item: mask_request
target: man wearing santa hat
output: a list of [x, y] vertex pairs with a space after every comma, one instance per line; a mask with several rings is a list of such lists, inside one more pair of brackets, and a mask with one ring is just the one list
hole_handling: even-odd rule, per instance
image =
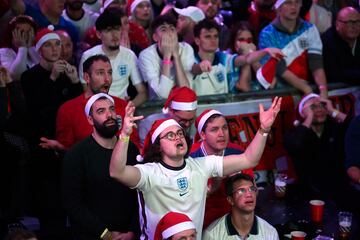
[[[260, 62], [264, 66], [257, 71], [257, 75], [258, 81], [262, 84], [264, 88], [269, 88], [272, 84], [276, 84], [275, 87], [279, 87], [289, 85], [294, 87], [305, 94], [311, 93], [312, 89], [309, 84], [311, 79], [307, 72], [310, 70], [313, 78], [319, 90], [322, 97], [327, 97], [327, 83], [325, 73], [323, 68], [322, 51], [322, 44], [318, 30], [314, 25], [301, 19], [299, 16], [300, 9], [302, 5], [302, 0], [277, 0], [274, 6], [277, 12], [277, 16], [275, 20], [261, 31], [259, 38], [259, 48], [262, 49], [270, 47], [275, 47], [281, 49], [285, 56], [282, 60], [276, 61], [272, 58], [263, 58]], [[273, 82], [275, 78], [276, 83]]]
[[201, 232], [204, 216], [207, 180], [211, 177], [222, 177], [246, 169], [254, 167], [258, 164], [264, 149], [268, 134], [281, 106], [281, 98], [276, 97], [268, 111], [264, 111], [263, 104], [259, 104], [260, 112], [260, 128], [250, 144], [243, 154], [239, 154], [224, 156], [208, 156], [197, 158], [188, 157], [189, 151], [189, 141], [180, 125], [174, 119], [161, 119], [154, 122], [145, 140], [143, 151], [143, 157], [145, 164], [138, 164], [132, 167], [126, 164], [128, 144], [128, 137], [131, 133], [136, 121], [140, 117], [134, 117], [135, 108], [127, 105], [123, 128], [121, 132], [120, 141], [117, 142], [112, 155], [110, 165], [110, 176], [116, 179], [125, 185], [138, 190], [140, 209], [140, 220], [142, 232], [141, 239], [147, 239], [154, 235], [155, 228], [161, 217], [170, 211], [175, 211], [187, 214], [193, 221], [196, 227], [197, 239], [201, 239]]
[[175, 212], [170, 212], [164, 215], [157, 225], [155, 233], [153, 240], [161, 240], [165, 239], [172, 240], [196, 240], [196, 228], [194, 224], [190, 218], [186, 214]]
[[[113, 147], [118, 139], [117, 134], [119, 127], [114, 99], [110, 96], [104, 93], [97, 93], [88, 99], [85, 106], [82, 110], [82, 114], [86, 116], [88, 122], [92, 127], [92, 134], [81, 141], [69, 151], [63, 161], [62, 184], [63, 203], [69, 217], [72, 229], [75, 235], [76, 239], [81, 240], [117, 240], [121, 239], [130, 240], [136, 239], [139, 230], [138, 211], [136, 192], [110, 178], [108, 170]], [[133, 165], [136, 164], [136, 155], [139, 153], [136, 147], [128, 138], [119, 140], [129, 142], [127, 164]]]
[[143, 143], [147, 134], [149, 131], [153, 122], [156, 120], [163, 118], [171, 118], [177, 121], [180, 125], [185, 131], [189, 131], [192, 125], [195, 120], [197, 107], [197, 97], [194, 91], [187, 87], [174, 87], [171, 91], [162, 109], [163, 113], [158, 113], [150, 115], [146, 118], [139, 122], [139, 131], [140, 141]]
[[36, 34], [35, 41], [35, 49], [39, 52], [41, 62], [23, 73], [21, 79], [21, 83], [28, 111], [27, 118], [24, 122], [31, 131], [29, 139], [32, 157], [31, 164], [34, 168], [31, 175], [34, 179], [36, 188], [34, 192], [39, 194], [39, 212], [40, 228], [44, 234], [54, 237], [63, 231], [65, 224], [65, 219], [62, 215], [62, 210], [60, 202], [60, 160], [54, 151], [50, 149], [44, 149], [39, 146], [40, 137], [55, 138], [56, 115], [57, 111], [61, 104], [81, 94], [82, 90], [77, 74], [76, 67], [71, 65], [64, 60], [60, 60], [61, 48], [60, 36], [52, 30], [54, 29], [51, 27], [43, 29]]
[[[229, 131], [228, 124], [224, 115], [219, 111], [212, 109], [207, 109], [196, 118], [195, 126], [197, 131], [195, 138], [195, 142], [192, 146], [190, 156], [194, 158], [207, 156], [210, 155], [225, 156], [233, 154], [241, 154], [243, 151], [240, 146], [230, 142], [229, 139]], [[225, 187], [223, 178], [211, 178], [208, 182], [208, 194], [205, 209], [204, 228], [208, 226], [214, 220], [222, 216], [230, 210], [230, 206], [226, 200]], [[248, 169], [240, 172], [253, 176], [254, 174], [252, 169]]]
[[345, 156], [344, 143], [345, 136], [349, 121], [349, 117], [335, 108], [330, 100], [321, 98], [316, 94], [310, 94], [302, 98], [298, 106], [298, 110], [301, 120], [294, 129], [286, 133], [284, 137], [284, 146], [293, 161], [298, 180], [299, 191], [307, 194], [310, 199], [325, 199], [329, 198], [337, 203], [340, 209], [352, 211], [359, 210], [358, 204], [360, 200], [360, 193], [351, 189], [346, 173], [344, 161]]

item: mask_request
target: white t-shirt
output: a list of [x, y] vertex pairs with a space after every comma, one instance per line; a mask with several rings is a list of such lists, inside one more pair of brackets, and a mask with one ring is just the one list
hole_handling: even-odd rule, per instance
[[190, 157], [186, 159], [184, 166], [177, 168], [173, 168], [161, 163], [151, 163], [134, 165], [140, 170], [141, 176], [139, 183], [135, 186], [139, 191], [139, 201], [140, 227], [142, 231], [141, 239], [153, 239], [156, 227], [159, 221], [164, 215], [170, 211], [181, 212], [189, 216], [195, 224], [197, 232], [197, 239], [200, 240], [201, 236], [205, 207], [205, 203], [207, 190], [207, 182], [210, 177], [223, 176], [223, 156], [207, 156], [194, 159]]
[[98, 0], [94, 3], [89, 4], [85, 2], [84, 1], [83, 8], [83, 9], [88, 11], [96, 13], [100, 13], [100, 10], [102, 6], [102, 2], [103, 2], [102, 0]]
[[[175, 84], [175, 67], [172, 65], [169, 78], [161, 74], [162, 60], [157, 51], [157, 44], [154, 44], [149, 47], [145, 49], [140, 53], [139, 58], [139, 68], [143, 77], [144, 81], [148, 83], [149, 89], [149, 100], [167, 99], [171, 89]], [[192, 67], [195, 61], [193, 48], [188, 44], [184, 42], [179, 42], [179, 52], [182, 65], [187, 78], [192, 87], [192, 82], [193, 76], [191, 72]]]
[[63, 10], [62, 16], [68, 21], [72, 23], [77, 29], [79, 33], [79, 39], [82, 40], [83, 40], [86, 32], [95, 25], [96, 19], [98, 18], [99, 14], [91, 12], [88, 11], [84, 9], [84, 14], [82, 18], [78, 20], [74, 20], [69, 17], [66, 12], [66, 10]]
[[[241, 239], [231, 221], [229, 213], [216, 220], [210, 225], [208, 227], [203, 233], [203, 240], [241, 240]], [[278, 234], [275, 228], [261, 218], [255, 215], [255, 220], [251, 230], [246, 240], [278, 240], [279, 238]]]
[[[110, 89], [109, 94], [116, 96], [120, 98], [124, 98], [127, 94], [127, 90], [129, 83], [129, 77], [134, 85], [142, 83], [141, 76], [137, 66], [137, 58], [135, 54], [129, 49], [120, 46], [120, 50], [118, 54], [115, 58], [110, 59], [111, 64], [113, 73], [112, 76], [112, 83]], [[89, 57], [94, 55], [101, 54], [105, 55], [105, 53], [102, 49], [102, 45], [97, 45], [83, 53], [79, 66], [79, 71], [80, 81], [85, 85], [85, 81], [83, 77], [83, 64]]]

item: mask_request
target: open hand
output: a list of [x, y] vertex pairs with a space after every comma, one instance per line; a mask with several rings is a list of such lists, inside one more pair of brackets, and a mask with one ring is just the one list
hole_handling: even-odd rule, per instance
[[259, 110], [260, 126], [265, 130], [270, 130], [271, 127], [275, 120], [277, 115], [279, 112], [280, 111], [282, 98], [280, 97], [275, 97], [272, 103], [270, 108], [266, 111], [264, 111], [264, 109], [263, 104], [259, 104]]
[[131, 101], [129, 101], [125, 109], [125, 115], [123, 121], [123, 125], [122, 129], [121, 134], [125, 136], [130, 136], [134, 127], [137, 128], [135, 121], [140, 120], [144, 118], [143, 116], [134, 116], [135, 110], [135, 106], [133, 102]]

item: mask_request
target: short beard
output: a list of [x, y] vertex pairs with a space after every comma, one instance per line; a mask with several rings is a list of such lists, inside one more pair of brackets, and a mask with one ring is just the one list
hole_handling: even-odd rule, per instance
[[[108, 139], [110, 139], [114, 137], [119, 129], [119, 126], [117, 121], [115, 121], [117, 120], [112, 118], [107, 120], [102, 124], [100, 123], [95, 120], [94, 121], [94, 126], [98, 134], [102, 137]], [[107, 123], [110, 121], [114, 121], [115, 123], [115, 124], [110, 126], [106, 126], [106, 122]]]

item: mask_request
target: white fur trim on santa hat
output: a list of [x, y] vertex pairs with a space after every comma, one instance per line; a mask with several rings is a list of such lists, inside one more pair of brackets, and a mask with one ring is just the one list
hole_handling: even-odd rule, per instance
[[130, 11], [132, 14], [137, 6], [138, 5], [142, 2], [149, 2], [150, 4], [150, 0], [136, 0], [133, 2], [132, 3], [130, 7]]
[[175, 234], [185, 230], [194, 229], [196, 229], [194, 223], [190, 221], [186, 221], [188, 222], [182, 222], [178, 224], [172, 226], [166, 229], [162, 232], [162, 235], [163, 239], [167, 239], [174, 235]]
[[99, 98], [104, 97], [108, 99], [113, 103], [114, 103], [114, 99], [110, 96], [104, 93], [99, 93], [97, 94], [96, 94], [89, 98], [89, 99], [86, 104], [85, 108], [85, 112], [86, 116], [89, 116], [90, 112], [90, 110], [95, 101], [97, 101]]
[[189, 102], [182, 102], [172, 101], [170, 106], [171, 106], [172, 109], [185, 111], [196, 110], [197, 108], [197, 101]]
[[299, 104], [299, 108], [298, 110], [301, 117], [305, 117], [303, 115], [303, 110], [305, 103], [309, 100], [313, 98], [319, 98], [321, 97], [317, 94], [311, 93], [309, 94], [302, 99]]
[[36, 42], [35, 49], [38, 51], [45, 42], [49, 40], [59, 40], [60, 42], [60, 38], [58, 34], [54, 32], [49, 32], [51, 33], [48, 33], [41, 37], [37, 43]]
[[287, 0], [277, 0], [275, 4], [274, 3], [274, 8], [277, 9]]
[[198, 128], [198, 130], [197, 128], [199, 134], [201, 134], [202, 129], [205, 123], [212, 115], [216, 114], [223, 115], [221, 112], [214, 110], [212, 110], [208, 112], [202, 116], [200, 122], [199, 120]]
[[156, 139], [160, 134], [160, 133], [168, 127], [173, 126], [177, 126], [181, 127], [175, 120], [171, 119], [170, 119], [168, 120], [167, 120], [163, 122], [158, 126], [154, 132], [151, 137], [151, 142], [154, 143]]

